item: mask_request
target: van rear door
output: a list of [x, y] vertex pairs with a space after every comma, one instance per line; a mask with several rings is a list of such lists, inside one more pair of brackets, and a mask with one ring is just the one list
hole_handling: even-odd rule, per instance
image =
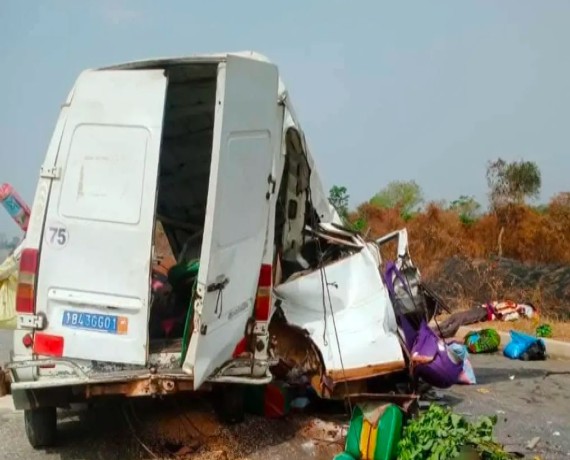
[[198, 387], [231, 357], [234, 348], [244, 336], [247, 320], [251, 316], [266, 238], [271, 195], [268, 179], [272, 170], [273, 157], [279, 154], [281, 133], [278, 99], [278, 73], [275, 65], [237, 56], [228, 56], [227, 61], [219, 66], [217, 92], [217, 107], [214, 131], [212, 162], [209, 183], [209, 191], [195, 306], [194, 328], [183, 369], [194, 376], [194, 389]]
[[40, 258], [35, 313], [43, 312], [47, 318], [47, 329], [35, 333], [34, 350], [37, 354], [99, 361], [144, 364], [147, 358], [147, 328], [150, 290], [149, 282], [157, 175], [167, 80], [163, 70], [109, 70], [84, 72], [78, 79], [70, 103], [66, 125], [62, 135], [45, 219]]

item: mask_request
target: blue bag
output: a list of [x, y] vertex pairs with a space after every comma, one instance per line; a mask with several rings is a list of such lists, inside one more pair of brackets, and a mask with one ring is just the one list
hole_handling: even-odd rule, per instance
[[517, 331], [511, 330], [510, 332], [511, 340], [509, 344], [504, 348], [503, 353], [505, 356], [511, 359], [523, 359], [525, 354], [532, 348], [536, 348], [545, 351], [545, 345], [543, 340]]

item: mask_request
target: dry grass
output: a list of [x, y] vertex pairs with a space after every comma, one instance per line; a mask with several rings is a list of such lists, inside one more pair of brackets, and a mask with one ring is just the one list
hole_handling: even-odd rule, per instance
[[442, 262], [453, 256], [461, 255], [470, 258], [487, 258], [497, 255], [499, 234], [503, 227], [502, 248], [503, 256], [520, 261], [544, 264], [570, 263], [570, 198], [570, 193], [555, 197], [543, 213], [527, 206], [510, 206], [497, 214], [493, 213], [486, 214], [471, 224], [463, 224], [456, 212], [443, 209], [436, 204], [429, 204], [423, 212], [417, 214], [407, 221], [403, 219], [398, 209], [382, 209], [370, 204], [361, 205], [356, 213], [351, 216], [352, 221], [362, 217], [371, 232], [371, 236], [379, 236], [398, 228], [407, 227], [410, 234], [410, 246], [416, 260], [425, 269], [433, 270]]
[[[408, 227], [411, 256], [420, 268], [425, 279], [436, 284], [436, 290], [450, 291], [445, 297], [453, 309], [467, 308], [475, 303], [508, 298], [522, 302], [531, 302], [539, 308], [544, 315], [559, 319], [570, 320], [570, 193], [562, 193], [553, 199], [545, 210], [540, 212], [528, 206], [511, 206], [498, 213], [490, 213], [469, 224], [463, 223], [456, 212], [444, 209], [436, 204], [431, 204], [407, 221], [402, 218], [399, 209], [382, 209], [370, 204], [364, 204], [351, 216], [351, 220], [363, 219], [371, 237], [377, 237], [399, 228]], [[458, 258], [472, 262], [473, 266], [464, 278], [449, 266], [450, 260]], [[396, 253], [394, 247], [388, 247], [382, 252], [385, 259], [393, 259]], [[501, 241], [502, 259], [497, 261], [500, 229], [504, 229]], [[509, 266], [502, 266], [505, 258], [515, 262]]]

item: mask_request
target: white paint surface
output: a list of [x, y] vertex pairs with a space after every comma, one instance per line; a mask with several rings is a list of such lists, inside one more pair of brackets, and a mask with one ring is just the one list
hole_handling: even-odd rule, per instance
[[[187, 357], [183, 369], [194, 376], [194, 387], [198, 388], [214, 371], [231, 358], [233, 350], [244, 335], [247, 319], [251, 315], [265, 243], [267, 221], [271, 201], [267, 199], [268, 177], [272, 170], [274, 149], [272, 144], [280, 141], [279, 109], [277, 104], [278, 74], [275, 65], [240, 57], [229, 56], [225, 65], [219, 69], [217, 104], [208, 200], [197, 292], [200, 297], [195, 306], [195, 325]], [[222, 291], [208, 292], [208, 286], [226, 279], [228, 283]]]
[[[327, 371], [347, 370], [388, 363], [403, 362], [403, 354], [397, 334], [397, 326], [394, 312], [387, 291], [382, 282], [377, 266], [377, 259], [369, 248], [365, 248], [358, 253], [324, 267], [331, 301], [329, 302], [321, 271], [317, 270], [301, 277], [285, 283], [275, 288], [276, 296], [282, 300], [282, 307], [288, 322], [306, 329], [317, 346], [321, 350]], [[325, 298], [323, 303], [323, 291]]]
[[[138, 71], [100, 71], [83, 73], [76, 84], [68, 111], [55, 166], [62, 169], [61, 179], [54, 180], [49, 194], [44, 235], [51, 223], [67, 228], [68, 240], [65, 245], [42, 244], [37, 291], [37, 311], [47, 313], [48, 328], [43, 332], [64, 337], [63, 357], [103, 361], [142, 364], [146, 363], [150, 257], [153, 231], [155, 195], [165, 93], [167, 80], [162, 70]], [[61, 320], [66, 310], [128, 317], [128, 333], [120, 335], [64, 327]], [[122, 308], [121, 298], [129, 308]]]

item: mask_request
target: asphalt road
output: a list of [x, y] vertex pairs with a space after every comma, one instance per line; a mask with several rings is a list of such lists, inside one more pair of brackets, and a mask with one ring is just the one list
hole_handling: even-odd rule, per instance
[[[45, 451], [33, 451], [28, 445], [25, 437], [21, 413], [13, 411], [8, 398], [1, 398], [0, 403], [0, 459], [120, 460], [153, 458], [135, 438], [133, 433], [156, 453], [156, 439], [186, 439], [183, 443], [167, 442], [160, 444], [160, 450], [174, 452], [183, 447], [188, 453], [197, 449], [202, 454], [176, 458], [209, 459], [225, 459], [238, 458], [288, 460], [295, 458], [331, 459], [338, 446], [334, 441], [338, 436], [328, 423], [296, 415], [284, 420], [272, 421], [251, 417], [242, 425], [230, 429], [218, 427], [209, 412], [199, 401], [190, 413], [171, 403], [136, 402], [132, 413], [119, 404], [112, 404], [85, 412], [80, 416], [75, 413], [63, 413], [60, 422], [60, 438], [59, 447]], [[509, 360], [501, 356], [476, 356], [473, 361], [478, 380], [477, 386], [458, 386], [441, 393], [442, 402], [454, 407], [456, 411], [469, 417], [497, 414], [499, 418], [497, 433], [500, 441], [530, 458], [538, 457], [544, 460], [569, 459], [570, 453], [570, 363], [553, 360], [541, 363], [528, 363]], [[526, 449], [527, 443], [536, 436], [541, 437], [537, 447], [531, 452]], [[224, 453], [225, 446], [231, 446], [231, 454]]]

